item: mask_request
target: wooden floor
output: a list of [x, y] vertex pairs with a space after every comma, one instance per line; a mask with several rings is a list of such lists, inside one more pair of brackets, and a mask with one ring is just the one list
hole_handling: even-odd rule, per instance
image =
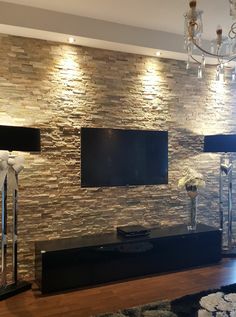
[[126, 281], [66, 293], [48, 296], [41, 296], [35, 285], [32, 290], [28, 291], [8, 299], [0, 302], [0, 317], [53, 317], [57, 316], [74, 317], [86, 317], [101, 313], [117, 310], [121, 308], [129, 307], [155, 301], [159, 299], [173, 299], [184, 295], [225, 285], [236, 283], [236, 259], [224, 259], [220, 264], [210, 266], [192, 269], [190, 270], [137, 279], [130, 281]]

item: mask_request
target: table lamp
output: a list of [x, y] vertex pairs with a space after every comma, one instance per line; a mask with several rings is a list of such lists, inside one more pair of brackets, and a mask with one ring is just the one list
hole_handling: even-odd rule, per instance
[[[31, 288], [31, 283], [23, 281], [18, 281], [17, 266], [17, 226], [18, 204], [17, 205], [18, 197], [18, 174], [23, 167], [21, 159], [11, 153], [6, 152], [2, 152], [0, 156], [0, 189], [2, 193], [2, 205], [1, 242], [1, 271], [0, 294], [0, 300], [2, 300], [22, 292]], [[40, 152], [40, 130], [35, 128], [31, 128], [11, 126], [6, 126], [0, 125], [0, 150], [9, 151]], [[9, 192], [12, 192], [13, 199], [12, 222], [12, 283], [7, 283], [7, 250], [8, 246], [7, 239], [7, 218], [8, 214], [7, 205], [7, 196]]]
[[[228, 210], [227, 219], [228, 223], [227, 232], [227, 242], [225, 255], [234, 255], [232, 252], [232, 237], [233, 239], [232, 230], [232, 223], [233, 219], [232, 208], [232, 166], [233, 168], [232, 159], [230, 153], [236, 152], [236, 134], [220, 134], [218, 135], [209, 135], [204, 137], [204, 147], [203, 151], [210, 153], [219, 153], [219, 152], [223, 153], [220, 158], [220, 173], [219, 196], [219, 207], [220, 227], [223, 231], [224, 214], [223, 216], [223, 185], [222, 178], [225, 174], [228, 178]], [[227, 158], [226, 153], [229, 153], [228, 157]]]

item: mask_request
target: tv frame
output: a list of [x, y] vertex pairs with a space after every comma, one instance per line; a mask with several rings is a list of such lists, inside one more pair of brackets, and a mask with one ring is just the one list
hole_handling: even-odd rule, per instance
[[[81, 187], [84, 188], [90, 188], [111, 187], [118, 187], [137, 186], [148, 186], [163, 185], [168, 184], [168, 135], [168, 131], [166, 130], [160, 130], [128, 129], [109, 128], [85, 127], [81, 127], [80, 131], [81, 141], [80, 145], [81, 151], [80, 155], [81, 159], [80, 172]], [[101, 184], [95, 184], [93, 185], [89, 184], [83, 180], [83, 171], [82, 173], [83, 165], [83, 131], [87, 130], [91, 130], [105, 130], [131, 132], [135, 132], [135, 133], [139, 132], [156, 133], [162, 133], [166, 135], [166, 143], [167, 147], [166, 151], [167, 167], [165, 180], [161, 182], [149, 183], [145, 183], [139, 182], [141, 183], [134, 183], [130, 182], [126, 184], [109, 184], [105, 183]]]

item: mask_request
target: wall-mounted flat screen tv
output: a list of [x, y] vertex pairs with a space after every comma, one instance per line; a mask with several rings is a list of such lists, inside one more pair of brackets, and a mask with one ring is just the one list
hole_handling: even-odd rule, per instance
[[145, 185], [168, 184], [168, 131], [127, 130], [100, 128], [81, 128], [81, 187], [125, 186], [130, 185]]

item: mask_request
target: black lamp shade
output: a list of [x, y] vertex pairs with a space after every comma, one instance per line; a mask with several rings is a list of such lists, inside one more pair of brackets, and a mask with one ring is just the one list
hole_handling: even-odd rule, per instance
[[213, 135], [205, 136], [204, 139], [204, 147], [203, 151], [206, 152], [212, 152], [210, 153], [217, 152], [236, 152], [236, 136], [235, 134], [231, 134], [227, 135], [219, 134], [221, 135]]
[[21, 127], [11, 126], [0, 126], [0, 150], [16, 151], [33, 152], [40, 152], [41, 147], [40, 144], [40, 129], [32, 128]]

